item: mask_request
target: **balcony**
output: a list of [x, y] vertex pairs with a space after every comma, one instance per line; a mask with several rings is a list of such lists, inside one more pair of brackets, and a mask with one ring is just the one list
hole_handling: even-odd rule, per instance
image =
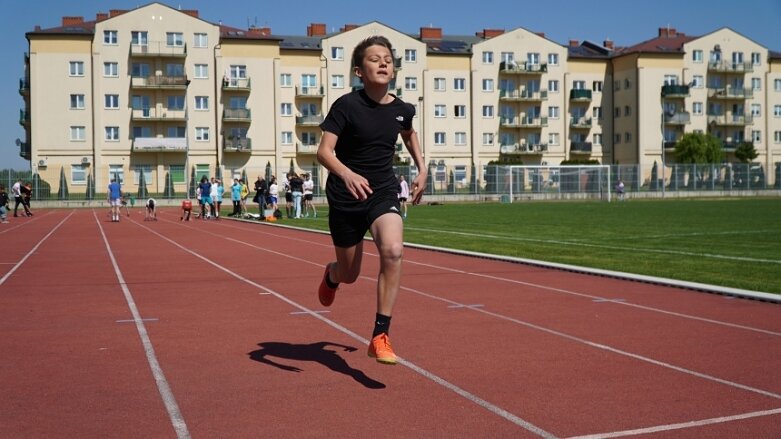
[[309, 115], [305, 116], [296, 116], [296, 125], [301, 126], [318, 126], [322, 123], [324, 119], [324, 115]]
[[499, 74], [518, 75], [540, 75], [543, 73], [547, 72], [547, 64], [536, 64], [522, 63], [518, 64], [513, 62], [510, 63], [502, 62], [499, 67]]
[[186, 45], [176, 46], [170, 46], [165, 42], [153, 41], [146, 44], [131, 44], [130, 49], [130, 56], [137, 57], [166, 57], [183, 58], [187, 56], [187, 49]]
[[25, 96], [29, 95], [30, 89], [30, 85], [29, 78], [21, 78], [19, 81], [19, 94], [23, 96]]
[[521, 117], [520, 120], [520, 128], [539, 128], [548, 126], [548, 117]]
[[708, 97], [713, 99], [736, 100], [743, 100], [748, 99], [753, 97], [753, 89], [747, 88], [737, 88], [728, 87], [724, 88], [709, 88], [708, 93]]
[[324, 86], [315, 86], [311, 87], [303, 86], [296, 86], [296, 98], [320, 98], [324, 97]]
[[592, 99], [592, 91], [584, 89], [574, 89], [570, 91], [570, 101], [581, 102], [590, 102]]
[[708, 62], [708, 72], [734, 73], [738, 73], [740, 74], [753, 72], [753, 67], [752, 63], [748, 62], [735, 63], [727, 61], [717, 61], [713, 62]]
[[316, 144], [308, 144], [296, 143], [296, 152], [299, 154], [313, 155], [317, 153], [318, 145]]
[[664, 114], [664, 123], [668, 125], [685, 125], [690, 123], [690, 112], [676, 112], [671, 114], [667, 113]]
[[223, 83], [222, 88], [223, 92], [251, 92], [251, 82], [250, 78], [227, 78]]
[[535, 155], [544, 153], [548, 151], [548, 145], [543, 143], [527, 143], [523, 143], [505, 144], [500, 145], [500, 153], [502, 154]]
[[138, 122], [185, 122], [187, 119], [186, 110], [171, 110], [167, 108], [144, 108], [142, 109], [133, 109], [131, 115], [131, 120]]
[[26, 160], [30, 160], [31, 156], [31, 147], [30, 143], [26, 142], [20, 142], [18, 146], [19, 146], [19, 156]]
[[30, 124], [31, 118], [30, 120], [30, 115], [28, 111], [24, 109], [20, 109], [20, 116], [19, 121], [20, 125], [24, 126], [28, 126]]
[[186, 138], [175, 137], [138, 137], [134, 139], [132, 143], [132, 152], [176, 152], [178, 153], [187, 151], [187, 142]]
[[661, 96], [667, 98], [684, 98], [690, 96], [690, 87], [687, 85], [662, 85]]
[[751, 115], [739, 114], [730, 114], [726, 115], [708, 115], [708, 123], [711, 124], [721, 126], [745, 126], [753, 124], [753, 118]]
[[585, 154], [591, 154], [592, 150], [592, 142], [578, 141], [572, 141], [570, 144], [570, 153]]
[[225, 108], [223, 114], [223, 122], [232, 122], [251, 123], [251, 110], [247, 109], [231, 109]]
[[522, 102], [545, 101], [548, 99], [548, 91], [546, 90], [533, 91], [527, 90], [500, 90], [500, 100], [510, 102]]
[[251, 139], [247, 138], [234, 138], [230, 136], [226, 136], [223, 140], [223, 152], [251, 152]]
[[175, 76], [153, 75], [155, 76], [139, 77], [131, 77], [131, 88], [138, 89], [177, 89], [181, 90], [186, 88], [189, 83], [187, 76]]
[[679, 141], [665, 141], [663, 146], [666, 151], [674, 151], [675, 148], [678, 142]]
[[574, 129], [590, 129], [592, 126], [592, 117], [571, 117], [570, 120], [570, 127]]

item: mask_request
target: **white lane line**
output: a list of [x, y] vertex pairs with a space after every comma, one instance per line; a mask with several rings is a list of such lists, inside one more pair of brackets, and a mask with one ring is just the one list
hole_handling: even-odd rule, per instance
[[[234, 272], [174, 241], [141, 223], [132, 222], [184, 251], [241, 281], [270, 294], [309, 315], [351, 337], [364, 345], [368, 345], [370, 341], [347, 328], [292, 300], [278, 292], [255, 282], [239, 274]], [[499, 416], [543, 438], [554, 439], [554, 435], [519, 417], [483, 399], [400, 357], [398, 362], [428, 379], [474, 403]]]
[[[115, 323], [134, 323], [137, 321], [133, 319], [127, 319], [125, 320], [116, 320]], [[160, 320], [157, 318], [143, 318], [145, 319], [141, 319], [141, 321], [150, 322], [156, 322]]]
[[70, 211], [72, 212], [62, 220], [47, 234], [17, 263], [0, 279], [0, 287], [31, 255], [42, 245], [42, 243], [45, 241], [63, 224], [74, 214], [74, 211]]
[[567, 439], [594, 439], [613, 438], [653, 433], [703, 426], [759, 417], [781, 414], [781, 408], [776, 409], [746, 413], [737, 415], [713, 418], [703, 420], [664, 425], [630, 430], [612, 432], [570, 437]]
[[141, 317], [132, 295], [124, 279], [106, 236], [97, 214], [93, 209], [93, 215], [97, 224], [101, 234], [120, 286], [132, 315], [146, 354], [147, 360], [152, 372], [160, 394], [169, 415], [170, 420], [178, 438], [182, 439], [191, 437], [189, 431], [167, 380], [158, 361], [152, 344], [145, 327], [144, 321]]
[[3, 226], [0, 230], [0, 235], [11, 232], [25, 226], [26, 225], [37, 221], [41, 218], [48, 216], [54, 212], [52, 211], [47, 211], [42, 215], [36, 216], [31, 219], [23, 220], [20, 223], [19, 220], [14, 220], [10, 221], [8, 226]]

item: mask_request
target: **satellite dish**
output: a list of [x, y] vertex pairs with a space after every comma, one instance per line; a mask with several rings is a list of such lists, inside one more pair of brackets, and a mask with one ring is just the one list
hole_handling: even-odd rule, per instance
[[15, 141], [15, 144], [18, 146], [20, 146], [22, 142], [21, 141], [18, 137]]

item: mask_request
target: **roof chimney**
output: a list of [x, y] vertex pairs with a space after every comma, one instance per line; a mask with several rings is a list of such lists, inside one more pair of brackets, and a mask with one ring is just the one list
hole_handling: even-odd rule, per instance
[[199, 18], [199, 11], [197, 10], [181, 10], [181, 12], [185, 14], [195, 18]]
[[127, 12], [126, 10], [113, 9], [109, 11], [109, 16], [112, 18]]
[[109, 16], [108, 13], [97, 13], [96, 16], [96, 21], [98, 22], [106, 20]]
[[84, 23], [83, 17], [81, 16], [63, 16], [62, 19], [62, 26], [70, 26], [79, 25]]
[[340, 32], [346, 32], [357, 28], [361, 26], [360, 25], [354, 24], [345, 24], [340, 30]]
[[611, 40], [607, 39], [603, 41], [603, 47], [608, 48], [606, 49], [613, 50], [614, 48], [614, 42]]
[[323, 36], [327, 35], [326, 34], [326, 24], [322, 23], [311, 23], [307, 28], [307, 37]]
[[569, 47], [578, 47], [579, 45], [579, 41], [575, 39], [570, 39], [569, 42]]
[[260, 27], [251, 26], [248, 30], [247, 34], [251, 36], [260, 37], [268, 36], [271, 35], [271, 28], [269, 27]]
[[489, 39], [503, 34], [504, 33], [504, 29], [484, 29], [484, 30], [480, 32], [476, 32], [476, 36], [486, 39]]
[[433, 27], [420, 27], [420, 39], [431, 40], [442, 40], [442, 29]]
[[545, 38], [545, 33], [543, 32], [535, 32], [535, 34], [543, 38]]
[[676, 28], [672, 28], [668, 26], [666, 27], [662, 27], [658, 29], [659, 31], [659, 37], [669, 38], [673, 38], [677, 36]]

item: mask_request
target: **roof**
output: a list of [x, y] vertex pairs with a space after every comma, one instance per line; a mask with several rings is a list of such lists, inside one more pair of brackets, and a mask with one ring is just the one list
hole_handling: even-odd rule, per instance
[[675, 29], [668, 29], [666, 33], [662, 27], [658, 37], [644, 41], [638, 44], [620, 49], [615, 51], [615, 56], [620, 56], [635, 53], [655, 53], [678, 54], [684, 54], [683, 45], [698, 38], [694, 36], [689, 36], [675, 31]]
[[613, 55], [614, 51], [603, 46], [589, 41], [585, 41], [578, 46], [567, 46], [569, 58], [606, 59], [608, 59]]
[[[420, 40], [427, 45], [427, 53], [432, 54], [471, 54], [473, 45], [484, 40], [485, 39], [475, 36], [451, 36], [443, 35], [443, 39], [426, 39]], [[409, 35], [411, 38], [420, 39], [413, 35]]]

